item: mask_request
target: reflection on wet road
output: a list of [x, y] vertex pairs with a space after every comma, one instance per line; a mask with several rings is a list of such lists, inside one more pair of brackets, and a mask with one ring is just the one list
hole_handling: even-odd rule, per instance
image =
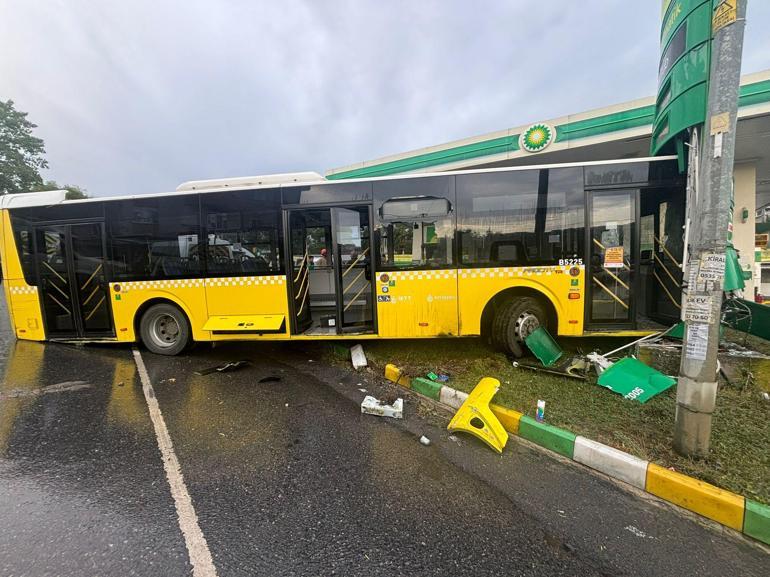
[[[360, 413], [356, 404], [268, 353], [268, 347], [203, 349], [189, 356], [172, 359], [143, 355], [218, 575], [391, 575], [500, 574], [520, 565], [538, 574], [592, 574], [592, 569], [566, 551], [544, 547], [545, 535], [498, 493], [444, 461], [437, 453], [423, 450], [408, 433]], [[0, 402], [0, 575], [190, 575], [192, 569], [130, 348], [76, 347], [15, 341], [6, 331], [0, 344], [3, 365]], [[234, 355], [251, 354], [255, 366], [241, 372], [200, 376], [193, 373]], [[266, 375], [281, 376], [281, 382], [258, 383]]]
[[[189, 574], [188, 556], [176, 525], [175, 513], [156, 448], [154, 437], [130, 355], [126, 350], [77, 348], [3, 340], [4, 370], [0, 390], [0, 454], [0, 575], [113, 575]], [[38, 394], [20, 394], [62, 383], [70, 383]]]
[[[408, 400], [406, 421], [397, 423], [361, 414], [357, 400], [344, 392], [345, 386], [359, 394], [355, 379], [348, 386], [339, 370], [308, 361], [310, 354], [299, 344], [200, 346], [181, 357], [141, 356], [173, 448], [193, 513], [181, 511], [163, 465], [159, 442], [130, 347], [78, 347], [17, 341], [0, 326], [0, 576], [83, 575], [193, 575], [195, 552], [180, 528], [194, 515], [218, 575], [530, 575], [661, 574], [675, 562], [694, 569], [689, 574], [728, 574], [734, 564], [742, 575], [761, 574], [764, 554], [626, 493], [608, 482], [512, 441], [501, 458], [471, 441], [458, 444], [418, 416], [415, 404]], [[252, 365], [231, 373], [196, 374], [226, 361], [246, 358]], [[435, 443], [423, 448], [413, 427], [428, 431]], [[623, 529], [630, 525], [643, 528], [644, 540]]]

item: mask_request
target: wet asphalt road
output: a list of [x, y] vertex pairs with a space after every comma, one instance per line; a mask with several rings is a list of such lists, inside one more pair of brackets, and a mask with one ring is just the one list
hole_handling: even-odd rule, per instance
[[[444, 430], [447, 415], [428, 411], [413, 398], [407, 398], [404, 423], [359, 414], [360, 387], [381, 396], [393, 390], [372, 374], [356, 375], [325, 364], [314, 346], [261, 344], [202, 346], [177, 359], [142, 355], [217, 575], [593, 575], [598, 574], [761, 575], [770, 562], [770, 555], [726, 531], [712, 529], [661, 504], [630, 494], [613, 483], [512, 439], [502, 458], [470, 439], [451, 440]], [[193, 570], [131, 349], [122, 347], [75, 347], [17, 342], [3, 329], [0, 336], [0, 576], [76, 575], [191, 575]], [[200, 376], [194, 371], [243, 357], [254, 364], [238, 372]], [[435, 441], [429, 448], [420, 445], [417, 439], [423, 432]], [[258, 382], [265, 377], [281, 377], [279, 382]]]

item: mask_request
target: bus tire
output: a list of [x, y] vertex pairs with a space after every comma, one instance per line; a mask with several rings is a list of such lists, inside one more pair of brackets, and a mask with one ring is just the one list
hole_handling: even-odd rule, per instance
[[145, 311], [140, 322], [140, 338], [145, 347], [152, 353], [171, 356], [179, 354], [191, 343], [191, 329], [185, 314], [177, 307], [171, 304], [161, 303], [152, 306]]
[[525, 338], [540, 326], [547, 327], [548, 316], [544, 307], [537, 299], [530, 297], [521, 297], [510, 300], [502, 306], [495, 317], [493, 337], [498, 345], [505, 351], [517, 358], [523, 357], [526, 350]]

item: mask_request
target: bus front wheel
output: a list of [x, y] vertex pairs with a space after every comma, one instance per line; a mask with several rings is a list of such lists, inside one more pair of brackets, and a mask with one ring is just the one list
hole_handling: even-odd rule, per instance
[[174, 355], [178, 354], [187, 347], [191, 340], [191, 331], [185, 314], [174, 305], [162, 303], [151, 306], [143, 315], [140, 322], [140, 335], [142, 342], [147, 349], [156, 354], [167, 355]]
[[525, 339], [540, 326], [547, 326], [547, 314], [544, 307], [537, 299], [530, 297], [519, 297], [506, 302], [496, 313], [493, 326], [493, 338], [497, 346], [517, 358], [523, 357], [525, 350]]

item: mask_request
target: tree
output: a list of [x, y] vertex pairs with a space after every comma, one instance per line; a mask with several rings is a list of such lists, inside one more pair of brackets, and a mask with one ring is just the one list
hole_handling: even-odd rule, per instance
[[66, 200], [73, 200], [89, 198], [86, 190], [78, 186], [65, 184], [60, 186], [55, 180], [48, 180], [43, 183], [32, 188], [33, 193], [34, 192], [56, 190], [66, 190]]
[[38, 126], [26, 119], [27, 113], [17, 111], [12, 100], [0, 101], [0, 194], [18, 193], [31, 191], [34, 187], [42, 185], [42, 179], [39, 171], [49, 166], [43, 155], [45, 152], [43, 140], [32, 135], [32, 130]]

